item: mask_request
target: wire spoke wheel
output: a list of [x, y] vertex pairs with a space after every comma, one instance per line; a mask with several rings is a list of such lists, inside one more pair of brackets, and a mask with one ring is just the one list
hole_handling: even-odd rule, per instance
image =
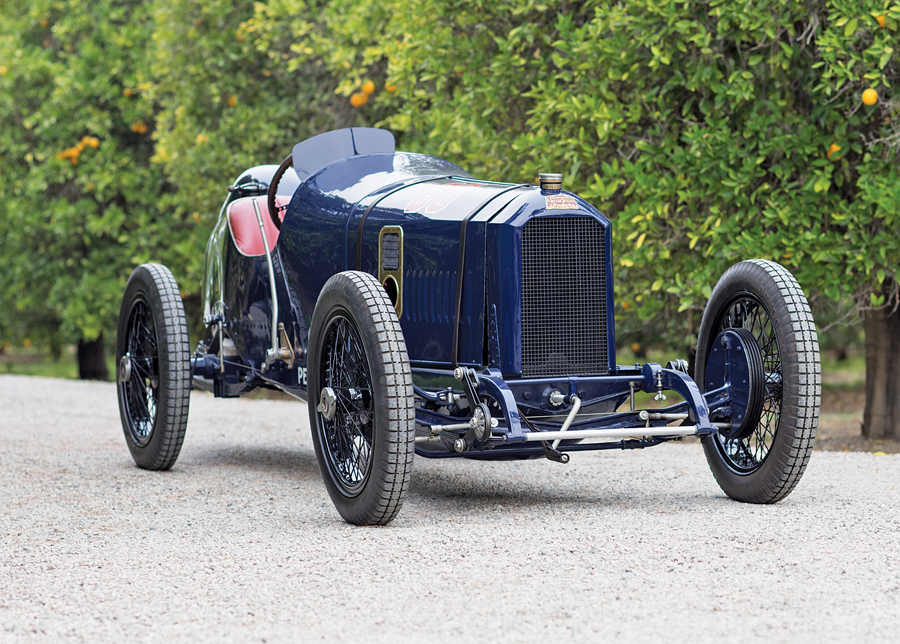
[[756, 426], [742, 438], [729, 438], [720, 434], [704, 439], [703, 444], [709, 466], [718, 483], [729, 497], [745, 502], [771, 503], [782, 499], [794, 489], [804, 472], [812, 451], [818, 420], [821, 384], [817, 334], [807, 300], [793, 276], [783, 266], [764, 260], [750, 260], [732, 266], [722, 277], [714, 288], [702, 319], [698, 341], [695, 380], [701, 388], [705, 386], [705, 370], [713, 342], [724, 329], [744, 329], [755, 339], [762, 358], [764, 375], [762, 409]]
[[159, 264], [146, 264], [134, 269], [125, 290], [119, 316], [116, 353], [117, 367], [117, 388], [120, 414], [127, 445], [137, 465], [143, 469], [158, 470], [169, 469], [178, 457], [185, 434], [189, 405], [190, 382], [191, 378], [187, 328], [183, 305], [177, 285], [170, 271]]
[[309, 381], [309, 403], [310, 423], [316, 455], [326, 488], [337, 510], [347, 522], [359, 525], [384, 525], [393, 520], [401, 508], [409, 482], [414, 450], [414, 403], [411, 372], [402, 331], [394, 309], [384, 289], [372, 275], [348, 270], [327, 280], [319, 296], [310, 326]]
[[129, 431], [136, 445], [143, 447], [149, 441], [156, 419], [159, 394], [159, 375], [158, 366], [159, 352], [155, 326], [146, 301], [140, 296], [135, 301], [130, 314], [127, 329], [126, 344], [127, 352], [125, 356], [130, 363], [131, 373], [127, 381], [122, 382], [126, 422], [126, 431]]
[[326, 358], [322, 365], [321, 380], [337, 394], [336, 413], [332, 419], [323, 418], [323, 437], [327, 457], [338, 476], [337, 480], [348, 497], [357, 494], [363, 486], [370, 473], [374, 429], [373, 398], [369, 367], [359, 335], [351, 321], [341, 314], [333, 318], [325, 334], [325, 341], [322, 351]]
[[771, 318], [762, 303], [752, 294], [743, 294], [736, 297], [726, 308], [715, 328], [715, 335], [728, 328], [743, 328], [751, 333], [759, 346], [763, 361], [766, 389], [763, 401], [763, 409], [758, 423], [751, 435], [743, 439], [717, 436], [716, 440], [722, 455], [736, 471], [749, 473], [759, 468], [768, 455], [774, 440], [781, 412], [782, 399], [781, 374], [781, 359], [777, 339]]

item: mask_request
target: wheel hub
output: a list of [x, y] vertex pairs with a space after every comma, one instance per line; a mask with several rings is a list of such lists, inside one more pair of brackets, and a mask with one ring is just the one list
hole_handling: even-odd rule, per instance
[[708, 356], [705, 375], [705, 383], [706, 392], [726, 385], [730, 385], [730, 427], [719, 430], [722, 435], [728, 438], [744, 439], [751, 435], [759, 422], [766, 391], [766, 380], [761, 351], [753, 335], [744, 328], [730, 328], [722, 331], [716, 338]]
[[126, 353], [120, 360], [118, 368], [118, 375], [120, 383], [129, 383], [131, 379], [132, 367], [130, 353]]
[[329, 387], [326, 387], [322, 389], [320, 396], [320, 402], [316, 409], [327, 419], [333, 419], [336, 413], [336, 405], [337, 397], [333, 389]]

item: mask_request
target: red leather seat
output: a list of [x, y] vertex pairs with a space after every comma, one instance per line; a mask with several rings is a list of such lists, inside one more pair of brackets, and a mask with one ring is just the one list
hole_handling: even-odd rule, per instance
[[[268, 212], [267, 197], [246, 197], [233, 201], [228, 207], [227, 214], [229, 226], [234, 244], [240, 253], [246, 256], [259, 256], [265, 254], [265, 249], [254, 207], [253, 200], [257, 202], [263, 223], [270, 253], [274, 249], [280, 232], [275, 226]], [[281, 207], [289, 202], [289, 197], [276, 196], [276, 206]], [[279, 219], [283, 220], [286, 209], [279, 212]]]

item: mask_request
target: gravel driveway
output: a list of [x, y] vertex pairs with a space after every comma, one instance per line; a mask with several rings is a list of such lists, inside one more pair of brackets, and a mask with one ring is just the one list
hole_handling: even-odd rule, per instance
[[263, 400], [220, 400], [195, 391], [184, 449], [172, 472], [152, 473], [135, 468], [121, 432], [114, 385], [0, 375], [0, 642], [69, 641], [98, 643], [130, 641], [290, 642], [299, 641], [398, 642], [672, 641], [709, 642], [898, 642], [900, 631], [900, 456], [816, 451], [802, 483], [784, 502], [771, 506], [742, 505], [725, 499], [709, 472], [699, 444], [670, 444], [643, 451], [575, 454], [568, 466], [544, 461], [497, 463], [416, 460], [410, 493], [399, 517], [388, 528], [355, 528], [344, 523], [332, 507], [317, 471], [304, 403]]

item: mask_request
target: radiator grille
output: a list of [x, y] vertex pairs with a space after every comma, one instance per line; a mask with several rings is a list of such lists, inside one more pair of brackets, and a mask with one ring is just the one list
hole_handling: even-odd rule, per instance
[[522, 233], [522, 354], [523, 376], [532, 377], [574, 375], [602, 375], [608, 373], [608, 365], [605, 239], [603, 227], [593, 217], [544, 217], [533, 219], [526, 224]]

